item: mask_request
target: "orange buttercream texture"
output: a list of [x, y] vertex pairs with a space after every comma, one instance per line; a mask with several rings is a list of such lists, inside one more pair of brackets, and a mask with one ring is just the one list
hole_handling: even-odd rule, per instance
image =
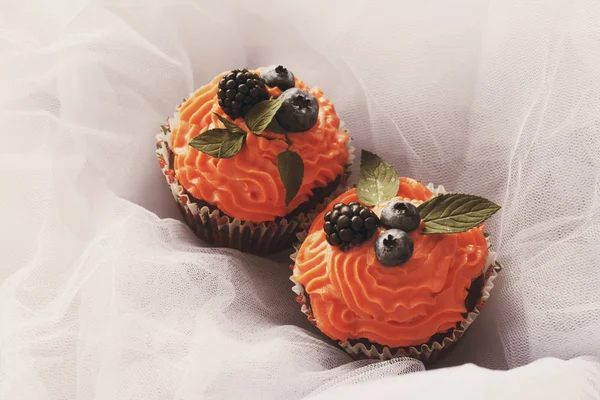
[[[426, 343], [435, 333], [447, 331], [464, 318], [460, 315], [466, 312], [464, 303], [471, 281], [481, 274], [485, 266], [488, 250], [482, 226], [460, 234], [424, 235], [418, 229], [410, 233], [414, 243], [414, 254], [406, 263], [396, 267], [385, 267], [377, 261], [373, 247], [377, 234], [367, 242], [344, 253], [326, 242], [323, 227], [323, 213], [316, 219], [298, 253], [293, 275], [295, 280], [304, 286], [309, 295], [313, 314], [319, 329], [333, 339], [342, 340], [363, 338], [390, 347], [402, 347]], [[412, 179], [402, 178], [398, 197], [422, 202], [434, 196], [423, 184]], [[322, 213], [330, 210], [335, 203], [357, 201], [356, 189], [352, 189], [339, 197]]]
[[[292, 143], [290, 149], [302, 157], [304, 164], [304, 177], [298, 193], [289, 205], [285, 207], [285, 193], [277, 167], [277, 155], [288, 148], [282, 135], [266, 131], [260, 136], [249, 133], [242, 150], [232, 158], [224, 159], [213, 158], [189, 146], [189, 140], [210, 129], [224, 127], [213, 112], [228, 118], [218, 105], [217, 98], [218, 83], [223, 75], [219, 75], [208, 84], [198, 90], [179, 107], [179, 122], [175, 121], [172, 127], [171, 146], [175, 155], [175, 174], [181, 185], [193, 196], [216, 206], [227, 215], [243, 220], [255, 222], [271, 221], [288, 214], [301, 204], [307, 201], [315, 188], [325, 186], [342, 174], [349, 157], [346, 145], [349, 139], [345, 131], [340, 129], [340, 120], [332, 103], [323, 97], [322, 90], [316, 87], [310, 88], [296, 78], [296, 87], [309, 91], [318, 101], [320, 107], [318, 121], [309, 131], [288, 134]], [[248, 133], [244, 118], [238, 118], [234, 122]], [[277, 98], [282, 92], [277, 88], [269, 88], [269, 94]]]

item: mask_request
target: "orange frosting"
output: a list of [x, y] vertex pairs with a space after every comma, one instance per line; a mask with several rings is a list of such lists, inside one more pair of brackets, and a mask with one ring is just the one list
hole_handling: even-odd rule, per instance
[[[277, 168], [277, 155], [288, 148], [282, 135], [266, 131], [260, 136], [249, 133], [241, 151], [232, 158], [224, 159], [214, 158], [189, 146], [189, 140], [210, 129], [224, 127], [213, 112], [228, 118], [218, 105], [217, 92], [221, 74], [197, 91], [179, 107], [179, 123], [172, 124], [171, 147], [175, 155], [174, 168], [176, 176], [181, 185], [194, 197], [214, 205], [231, 217], [254, 222], [270, 221], [288, 214], [301, 204], [307, 201], [315, 188], [326, 186], [342, 174], [349, 157], [346, 145], [349, 139], [345, 131], [340, 129], [340, 120], [332, 103], [323, 97], [322, 89], [315, 87], [309, 88], [297, 78], [295, 87], [309, 91], [318, 100], [320, 109], [317, 123], [311, 130], [287, 134], [291, 141], [290, 149], [300, 155], [304, 164], [304, 177], [298, 193], [288, 206], [285, 205], [285, 192]], [[248, 133], [244, 118], [237, 118], [234, 122]], [[269, 95], [277, 98], [282, 92], [277, 88], [268, 88]]]
[[[386, 267], [378, 262], [373, 248], [377, 232], [369, 241], [346, 252], [329, 245], [325, 239], [323, 215], [336, 203], [358, 201], [356, 190], [352, 189], [339, 197], [316, 219], [298, 253], [293, 274], [295, 281], [303, 285], [309, 296], [313, 315], [320, 330], [333, 339], [342, 340], [363, 338], [390, 347], [402, 347], [426, 343], [434, 334], [453, 328], [457, 322], [464, 320], [461, 314], [466, 312], [464, 303], [471, 281], [480, 275], [485, 267], [488, 249], [482, 226], [457, 234], [423, 235], [420, 228], [410, 233], [414, 243], [414, 255], [405, 263], [395, 267]], [[402, 177], [398, 197], [418, 204], [433, 197], [432, 193], [420, 182]]]

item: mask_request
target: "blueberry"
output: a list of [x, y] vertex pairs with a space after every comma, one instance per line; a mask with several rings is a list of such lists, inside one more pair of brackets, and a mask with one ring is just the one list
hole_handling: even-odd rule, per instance
[[276, 119], [283, 128], [291, 132], [305, 131], [311, 128], [317, 123], [319, 112], [319, 106], [318, 102], [314, 96], [305, 90], [295, 88], [284, 91], [279, 98], [283, 98], [283, 103], [276, 114]]
[[268, 67], [267, 67], [261, 71], [261, 78], [263, 78], [268, 86], [273, 87], [277, 87], [283, 91], [295, 87], [295, 81], [294, 74], [290, 71], [284, 67], [280, 65], [273, 65]]
[[414, 245], [412, 238], [405, 232], [399, 229], [389, 229], [381, 234], [374, 243], [374, 247], [377, 259], [382, 264], [386, 266], [397, 266], [409, 260], [413, 253]]
[[387, 204], [382, 210], [380, 219], [383, 226], [389, 228], [400, 229], [406, 232], [410, 232], [414, 230], [419, 226], [421, 219], [417, 208], [411, 203], [394, 199]]

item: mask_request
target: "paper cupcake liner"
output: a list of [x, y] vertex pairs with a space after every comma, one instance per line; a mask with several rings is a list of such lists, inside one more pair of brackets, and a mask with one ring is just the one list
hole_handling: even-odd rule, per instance
[[[172, 164], [172, 153], [169, 147], [170, 139], [170, 126], [174, 119], [170, 119], [166, 126], [162, 127], [162, 132], [156, 136], [156, 152], [161, 170], [186, 222], [199, 238], [216, 247], [226, 247], [260, 255], [272, 254], [290, 248], [297, 239], [297, 234], [307, 228], [315, 216], [334, 198], [341, 194], [347, 185], [352, 161], [354, 157], [354, 147], [348, 142], [349, 159], [340, 178], [340, 181], [332, 193], [319, 202], [313, 210], [306, 214], [302, 213], [292, 217], [283, 217], [273, 221], [257, 223], [230, 217], [221, 212], [218, 208], [200, 204], [190, 197], [177, 179]], [[176, 112], [175, 119], [179, 118]]]
[[[354, 340], [337, 341], [337, 344], [355, 359], [378, 359], [382, 361], [402, 357], [411, 357], [419, 360], [425, 364], [429, 364], [448, 353], [465, 333], [467, 329], [479, 315], [490, 295], [495, 280], [502, 268], [496, 260], [496, 253], [488, 250], [488, 257], [486, 261], [486, 267], [478, 279], [483, 278], [483, 282], [480, 295], [477, 299], [473, 308], [459, 326], [442, 337], [421, 345], [393, 348], [373, 343], [358, 342]], [[296, 300], [301, 306], [301, 310], [313, 325], [317, 324], [311, 309], [309, 296], [306, 292], [304, 286], [294, 280], [293, 276], [289, 278], [294, 284], [292, 291], [297, 295]], [[299, 249], [307, 236], [307, 230], [296, 235], [299, 240], [294, 246], [296, 251], [291, 256], [293, 263], [291, 267], [293, 269]], [[435, 187], [429, 183], [428, 188], [438, 195], [446, 192], [443, 186]], [[487, 239], [489, 249], [490, 245]]]
[[381, 346], [378, 349], [373, 343], [369, 347], [362, 343], [358, 343], [352, 344], [347, 341], [340, 341], [339, 344], [343, 349], [355, 358], [366, 358], [384, 360], [406, 356], [418, 359], [425, 364], [430, 364], [448, 353], [455, 345], [458, 340], [464, 335], [466, 330], [475, 320], [480, 313], [487, 300], [494, 285], [493, 281], [495, 280], [502, 268], [497, 262], [492, 267], [488, 268], [484, 278], [484, 285], [480, 296], [473, 310], [467, 314], [466, 318], [457, 329], [453, 329], [451, 333], [442, 339], [418, 346], [413, 346], [398, 348], [390, 348], [386, 346]]

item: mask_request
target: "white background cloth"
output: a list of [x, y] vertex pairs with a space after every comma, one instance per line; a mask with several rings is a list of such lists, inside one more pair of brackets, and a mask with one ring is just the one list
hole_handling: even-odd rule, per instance
[[[355, 397], [415, 393], [422, 399], [457, 398], [600, 398], [600, 65], [600, 4], [597, 0], [313, 1], [294, 2], [272, 1], [1, 0], [0, 7], [0, 181], [2, 192], [0, 207], [0, 399], [193, 399], [202, 398], [295, 399], [310, 395]], [[236, 67], [257, 67], [281, 62], [309, 84], [322, 86], [351, 131], [356, 147], [374, 151], [390, 161], [402, 175], [442, 184], [449, 190], [483, 195], [502, 205], [504, 209], [487, 224], [504, 269], [486, 309], [457, 348], [440, 366], [478, 364], [397, 376], [425, 369], [417, 360], [352, 361], [311, 327], [295, 303], [285, 255], [267, 260], [233, 251], [205, 248], [181, 222], [154, 155], [154, 135], [178, 102], [218, 73]]]

